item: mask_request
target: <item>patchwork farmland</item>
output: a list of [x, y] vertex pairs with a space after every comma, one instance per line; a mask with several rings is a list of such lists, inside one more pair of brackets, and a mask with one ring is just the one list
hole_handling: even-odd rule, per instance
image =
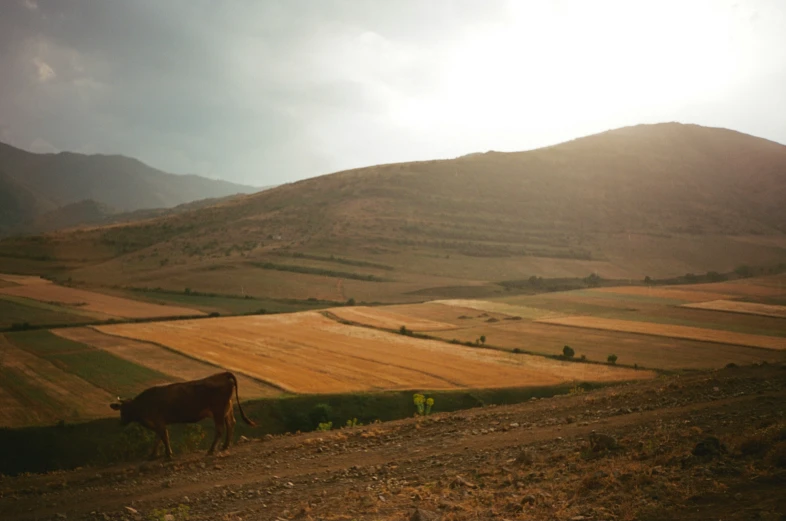
[[[580, 382], [615, 382], [654, 377], [653, 369], [672, 370], [718, 368], [730, 363], [743, 364], [786, 360], [786, 319], [781, 317], [785, 307], [761, 302], [784, 297], [780, 279], [669, 287], [616, 287], [484, 300], [446, 300], [379, 307], [336, 307], [327, 311], [114, 324], [7, 333], [0, 336], [0, 402], [3, 406], [0, 426], [36, 425], [112, 416], [106, 404], [117, 395], [132, 396], [150, 385], [199, 378], [226, 368], [239, 375], [241, 399], [269, 398], [287, 394], [353, 393], [392, 390], [440, 390], [548, 386]], [[60, 286], [36, 277], [1, 277], [0, 303], [35, 303], [39, 313], [112, 311], [128, 317], [138, 313], [161, 317], [193, 309], [138, 302]], [[557, 359], [566, 344], [592, 364]], [[431, 338], [398, 334], [401, 326]], [[618, 355], [618, 366], [605, 363], [609, 354]], [[73, 303], [93, 302], [91, 310]]]

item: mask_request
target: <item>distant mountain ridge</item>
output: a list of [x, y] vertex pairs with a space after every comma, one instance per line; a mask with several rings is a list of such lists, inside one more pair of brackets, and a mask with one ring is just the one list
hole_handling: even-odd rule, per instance
[[[153, 168], [135, 159], [118, 155], [88, 155], [66, 152], [51, 154], [34, 154], [0, 142], [0, 214], [0, 231], [14, 231], [30, 227], [35, 220], [47, 213], [90, 200], [102, 208], [86, 205], [66, 208], [64, 215], [69, 225], [80, 224], [79, 215], [83, 212], [94, 221], [101, 213], [128, 212], [160, 208], [169, 208], [199, 200], [256, 192], [258, 188], [192, 175], [175, 175]], [[57, 224], [57, 219], [47, 218], [46, 230]]]

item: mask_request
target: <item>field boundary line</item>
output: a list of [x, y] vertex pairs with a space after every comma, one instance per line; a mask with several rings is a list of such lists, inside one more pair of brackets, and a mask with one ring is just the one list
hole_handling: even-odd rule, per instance
[[[95, 328], [101, 326], [85, 326], [99, 333], [127, 340], [132, 340], [150, 344], [195, 361], [209, 365], [223, 371], [229, 371], [224, 367], [220, 366], [208, 360], [199, 358], [190, 354], [175, 349], [158, 342], [148, 340], [144, 340], [106, 331], [102, 331]], [[258, 383], [272, 387], [284, 393], [296, 394], [291, 389], [287, 389], [274, 382], [263, 379], [257, 376], [251, 375], [241, 370], [237, 370], [238, 373], [253, 380]]]

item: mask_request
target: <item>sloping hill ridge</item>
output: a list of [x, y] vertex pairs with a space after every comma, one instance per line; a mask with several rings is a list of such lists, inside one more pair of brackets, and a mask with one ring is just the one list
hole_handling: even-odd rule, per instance
[[[8, 204], [3, 206], [15, 210], [3, 212], [0, 222], [0, 227], [12, 228], [42, 214], [65, 206], [90, 200], [120, 212], [128, 212], [142, 209], [167, 208], [202, 199], [254, 192], [257, 188], [191, 175], [178, 175], [162, 172], [132, 158], [114, 155], [87, 155], [65, 152], [54, 154], [34, 154], [0, 143], [0, 195]], [[71, 210], [66, 212], [73, 217], [77, 212]]]
[[[743, 263], [759, 265], [786, 262], [786, 146], [730, 130], [672, 123], [627, 127], [528, 152], [474, 154], [456, 159], [380, 165], [327, 175], [224, 201], [217, 205], [134, 224], [50, 238], [48, 244], [36, 246], [38, 254], [55, 255], [79, 244], [108, 244], [127, 257], [115, 257], [104, 248], [91, 262], [101, 262], [106, 281], [134, 262], [130, 254], [150, 249], [181, 270], [200, 270], [200, 281], [222, 274], [204, 272], [207, 263], [246, 265], [274, 253], [332, 255], [394, 266], [395, 275], [381, 273], [382, 278], [413, 281], [412, 274], [443, 277], [445, 285], [517, 279], [535, 275], [547, 277], [585, 276], [594, 271], [611, 278], [635, 278], [731, 270]], [[161, 265], [136, 266], [140, 277], [151, 283]], [[417, 284], [399, 290], [415, 291]], [[16, 243], [4, 247], [24, 248]]]

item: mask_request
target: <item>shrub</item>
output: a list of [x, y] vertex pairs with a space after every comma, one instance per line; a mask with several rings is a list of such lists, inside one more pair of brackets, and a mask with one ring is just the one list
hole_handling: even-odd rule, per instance
[[611, 354], [607, 356], [607, 361], [612, 364], [616, 364], [618, 358], [616, 354]]
[[513, 351], [513, 353], [517, 354], [521, 354], [522, 352], [520, 348], [514, 348]]
[[485, 335], [481, 335], [479, 338], [480, 343], [484, 345], [485, 345], [486, 340], [486, 336]]
[[413, 403], [415, 404], [417, 411], [417, 415], [424, 416], [430, 414], [430, 413], [435, 402], [432, 397], [426, 398], [423, 394], [417, 393], [413, 395]]
[[399, 330], [399, 333], [403, 335], [407, 335], [411, 334], [411, 331], [407, 329], [405, 325], [402, 325]]
[[361, 426], [364, 424], [359, 422], [357, 418], [348, 419], [345, 425], [348, 428], [352, 428], [357, 426]]
[[356, 302], [354, 298], [350, 298], [346, 301], [346, 305], [349, 306], [355, 306]]
[[317, 425], [316, 430], [319, 431], [330, 431], [332, 428], [332, 422], [321, 422]]
[[207, 316], [212, 318], [219, 317], [220, 315], [220, 313], [218, 312], [212, 312]]
[[332, 408], [329, 404], [325, 403], [320, 403], [315, 405], [309, 414], [309, 418], [311, 422], [312, 426], [318, 425], [324, 423], [332, 423], [332, 415], [333, 413]]
[[584, 354], [582, 354], [580, 358], [582, 361], [586, 361], [587, 359], [586, 355]]
[[573, 358], [575, 354], [575, 353], [574, 349], [567, 345], [566, 344], [563, 348], [563, 356], [566, 358]]

